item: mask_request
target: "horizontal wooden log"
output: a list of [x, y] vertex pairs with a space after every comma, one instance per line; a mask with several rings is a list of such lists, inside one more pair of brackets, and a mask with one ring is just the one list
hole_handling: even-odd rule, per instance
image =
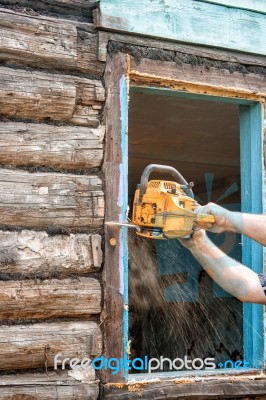
[[[95, 6], [95, 0], [37, 0], [39, 1], [33, 0], [16, 0], [1, 0], [1, 4], [9, 6], [15, 6], [19, 10], [24, 11], [25, 7], [30, 8], [34, 10], [46, 13], [56, 13], [64, 15], [68, 15], [86, 18], [87, 19], [91, 19], [91, 11]], [[31, 10], [27, 10], [28, 12]]]
[[[102, 335], [97, 323], [90, 321], [85, 322], [63, 322], [8, 326], [0, 326], [0, 370], [10, 370], [34, 368], [43, 368], [52, 367], [56, 369], [62, 369], [62, 360], [65, 358], [79, 358], [79, 360], [93, 356], [99, 356], [102, 351]], [[60, 354], [57, 358], [55, 363], [55, 355]], [[69, 359], [65, 365], [69, 365]]]
[[[99, 114], [105, 97], [103, 85], [100, 80], [92, 80], [73, 76], [32, 72], [22, 70], [0, 67], [0, 104], [1, 114], [9, 117], [24, 118], [43, 121], [44, 120], [56, 120], [72, 122], [90, 126], [97, 126], [99, 123]], [[77, 122], [77, 117], [80, 117], [80, 122]]]
[[103, 159], [103, 144], [105, 127], [101, 126], [96, 128], [69, 126], [55, 126], [43, 124], [31, 124], [8, 122], [0, 122], [0, 164], [6, 164], [16, 166], [44, 166], [69, 169], [78, 169], [100, 167]]
[[97, 234], [92, 235], [82, 234], [71, 234], [70, 236], [62, 235], [48, 236], [47, 232], [40, 232], [25, 230], [20, 232], [12, 231], [0, 231], [0, 277], [6, 274], [10, 275], [14, 274], [24, 276], [32, 276], [38, 274], [45, 277], [55, 274], [62, 276], [71, 273], [82, 274], [98, 270], [101, 266], [102, 261], [101, 236]]
[[140, 382], [136, 382], [120, 388], [110, 385], [105, 385], [102, 398], [110, 400], [132, 400], [139, 397], [143, 400], [148, 400], [152, 399], [161, 400], [167, 399], [186, 400], [198, 400], [235, 399], [240, 399], [244, 400], [253, 399], [262, 400], [265, 396], [265, 385], [266, 381], [265, 376], [257, 379], [255, 373], [254, 375], [238, 377], [235, 375], [233, 379], [226, 377], [218, 376], [209, 378], [195, 379], [187, 378], [151, 381]]
[[222, 90], [224, 88], [230, 90], [240, 91], [244, 89], [245, 93], [258, 94], [266, 94], [266, 80], [264, 74], [248, 73], [244, 74], [237, 71], [233, 72], [225, 68], [221, 63], [220, 67], [217, 61], [217, 67], [209, 66], [206, 59], [206, 67], [204, 65], [195, 65], [166, 61], [152, 60], [143, 58], [139, 63], [133, 60], [131, 66], [132, 70], [142, 74], [147, 74], [147, 80], [149, 76], [160, 76], [163, 85], [164, 78], [189, 82], [198, 85], [212, 85]]
[[77, 279], [55, 279], [40, 281], [36, 280], [14, 281], [0, 281], [0, 320], [33, 319], [45, 319], [63, 317], [88, 317], [94, 314], [98, 314], [101, 310], [100, 301], [101, 303], [101, 290], [100, 283], [94, 278], [81, 277]]
[[97, 400], [99, 395], [99, 385], [98, 381], [90, 382], [90, 381], [82, 383], [69, 376], [67, 372], [49, 371], [47, 374], [43, 373], [30, 373], [22, 374], [2, 375], [0, 379], [0, 400], [48, 400]]
[[97, 35], [93, 30], [93, 24], [80, 24], [76, 21], [70, 21], [48, 17], [19, 14], [7, 9], [0, 9], [0, 23], [1, 27], [0, 50], [0, 61], [28, 65], [40, 68], [55, 68], [61, 70], [72, 70], [102, 75], [105, 64], [97, 60]]
[[1, 188], [0, 197], [0, 225], [18, 225], [30, 227], [43, 227], [60, 226], [72, 228], [75, 227], [86, 227], [90, 228], [102, 226], [104, 214], [104, 200], [102, 188], [102, 182], [99, 177], [93, 176], [52, 173], [31, 173], [24, 171], [16, 170], [0, 169], [0, 184]]
[[198, 57], [204, 57], [210, 60], [215, 60], [227, 62], [235, 64], [237, 63], [256, 66], [265, 66], [265, 57], [246, 53], [243, 53], [210, 47], [205, 47], [197, 45], [180, 43], [178, 42], [168, 41], [164, 39], [154, 39], [131, 34], [130, 35], [116, 32], [106, 31], [98, 31], [99, 38], [98, 53], [98, 57], [101, 61], [105, 62], [107, 58], [107, 47], [109, 41], [115, 41], [120, 43], [124, 43], [153, 48], [155, 51], [159, 49], [168, 50], [187, 55], [194, 55]]

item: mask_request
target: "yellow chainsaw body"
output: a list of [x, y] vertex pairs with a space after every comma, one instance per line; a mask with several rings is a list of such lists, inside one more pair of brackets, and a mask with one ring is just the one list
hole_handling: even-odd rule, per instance
[[139, 226], [141, 229], [137, 234], [148, 238], [157, 239], [165, 239], [186, 237], [193, 232], [193, 227], [197, 226], [201, 228], [206, 228], [206, 224], [214, 223], [215, 219], [212, 215], [200, 214], [193, 212], [198, 205], [194, 199], [186, 195], [180, 184], [172, 181], [158, 180], [150, 180], [144, 194], [141, 196], [139, 187], [135, 193], [133, 209], [132, 223]]

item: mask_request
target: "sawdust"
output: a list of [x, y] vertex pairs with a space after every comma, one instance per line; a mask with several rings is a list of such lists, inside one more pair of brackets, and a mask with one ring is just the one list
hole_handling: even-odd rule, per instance
[[[230, 359], [234, 361], [242, 359], [242, 306], [236, 299], [213, 297], [213, 291], [212, 282], [205, 272], [198, 270], [189, 252], [185, 252], [178, 241], [164, 241], [160, 244], [155, 244], [155, 241], [139, 237], [133, 232], [129, 230], [128, 235], [129, 261], [129, 338], [131, 342], [131, 358], [148, 356], [158, 358], [162, 355], [171, 359], [187, 356], [193, 358], [202, 357], [200, 358], [214, 357], [217, 364]], [[166, 362], [164, 372], [170, 370]], [[186, 268], [186, 273], [179, 273]]]
[[127, 386], [127, 384], [125, 383], [106, 383], [105, 385], [106, 387], [115, 388], [121, 389]]
[[136, 235], [135, 232], [129, 231], [128, 236], [129, 262], [129, 296], [131, 300], [131, 306], [133, 306], [140, 311], [145, 309], [149, 309], [152, 305], [155, 307], [160, 307], [163, 301], [162, 287], [160, 283], [160, 276], [157, 267], [156, 254], [155, 256], [153, 241]]
[[137, 394], [141, 395], [142, 390], [143, 386], [143, 384], [141, 383], [137, 383], [139, 384], [129, 385], [128, 386], [128, 391], [131, 392], [135, 392]]
[[177, 385], [183, 384], [187, 384], [195, 382], [195, 379], [181, 378], [179, 379], [174, 379], [173, 382]]
[[104, 386], [109, 387], [111, 387], [119, 389], [122, 389], [126, 387], [129, 392], [134, 392], [138, 395], [141, 395], [141, 393], [144, 387], [152, 383], [157, 383], [161, 382], [161, 380], [157, 378], [155, 379], [145, 379], [137, 381], [136, 380], [132, 380], [128, 382], [124, 383], [108, 383]]

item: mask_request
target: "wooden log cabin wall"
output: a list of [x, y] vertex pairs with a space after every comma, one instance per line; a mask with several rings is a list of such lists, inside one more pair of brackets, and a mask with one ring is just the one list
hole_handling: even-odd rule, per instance
[[54, 370], [54, 356], [59, 353], [69, 358], [76, 357], [81, 358], [98, 356], [103, 353], [109, 357], [121, 355], [123, 301], [118, 287], [120, 278], [118, 274], [119, 252], [109, 246], [109, 234], [104, 236], [105, 207], [107, 218], [117, 217], [117, 168], [121, 156], [118, 141], [120, 122], [113, 124], [111, 113], [121, 120], [116, 87], [120, 72], [128, 74], [131, 61], [131, 79], [137, 81], [139, 72], [145, 86], [145, 76], [158, 73], [158, 66], [165, 68], [165, 81], [169, 78], [195, 77], [192, 84], [211, 84], [221, 87], [226, 76], [229, 92], [234, 95], [239, 88], [247, 88], [251, 100], [258, 94], [265, 95], [265, 57], [192, 45], [161, 41], [153, 38], [143, 39], [134, 33], [123, 35], [123, 19], [102, 20], [96, 2], [89, 0], [0, 0], [0, 211], [0, 400], [95, 399], [214, 399], [218, 398], [263, 399], [266, 392], [264, 374], [237, 378], [210, 378], [200, 383], [192, 379], [176, 379], [146, 383], [110, 383], [110, 375], [96, 373], [92, 368], [85, 371]]
[[0, 268], [0, 399], [99, 399], [99, 382], [93, 369], [76, 375], [59, 367], [54, 371], [54, 356], [60, 352], [63, 357], [78, 358], [92, 357], [102, 354], [102, 328], [100, 320], [102, 301], [101, 276], [102, 260], [104, 205], [104, 181], [102, 171], [105, 131], [102, 113], [105, 97], [105, 90], [102, 78], [105, 64], [97, 59], [97, 37], [92, 18], [93, 1], [77, 0], [35, 1], [2, 1], [0, 11], [0, 115], [0, 173], [1, 177]]

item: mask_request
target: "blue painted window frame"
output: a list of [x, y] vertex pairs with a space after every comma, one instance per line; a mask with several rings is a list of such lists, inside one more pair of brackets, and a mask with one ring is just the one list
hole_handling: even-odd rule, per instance
[[[263, 195], [264, 191], [263, 154], [263, 108], [261, 103], [248, 105], [240, 105], [240, 144], [241, 166], [241, 196], [242, 212], [251, 212], [256, 214], [260, 214], [264, 212], [264, 208]], [[254, 368], [262, 369], [264, 365], [264, 305], [244, 304], [244, 357], [251, 363]], [[253, 269], [257, 273], [263, 272], [263, 247], [254, 241], [244, 236], [243, 235], [242, 240], [243, 245], [242, 250], [242, 262]]]
[[[263, 140], [263, 126], [264, 112], [263, 103], [249, 100], [198, 94], [184, 92], [163, 88], [142, 87], [130, 86], [131, 91], [140, 91], [156, 95], [165, 95], [193, 99], [224, 102], [239, 105], [240, 127], [241, 198], [241, 211], [257, 214], [264, 213], [264, 204], [263, 199], [264, 187]], [[261, 370], [264, 366], [264, 305], [244, 304], [243, 311], [243, 327], [244, 359], [250, 363], [250, 370]], [[246, 237], [242, 236], [242, 242], [243, 246], [242, 251], [242, 263], [248, 266], [257, 273], [261, 273], [264, 269], [263, 262], [264, 255], [262, 246]], [[125, 289], [124, 296], [125, 301], [124, 314], [124, 357], [128, 358], [128, 288], [127, 284], [128, 274], [128, 258], [124, 256], [127, 252], [127, 245], [124, 236], [123, 245], [124, 284]], [[129, 115], [125, 116], [125, 110], [128, 110], [128, 99], [124, 94], [128, 84], [125, 80], [120, 87], [120, 99], [124, 99], [120, 104], [124, 122], [121, 132], [121, 140], [127, 143], [127, 126], [125, 129], [125, 120], [127, 125]], [[143, 374], [130, 374], [130, 377], [142, 379], [143, 375], [163, 377], [188, 375], [185, 371], [175, 373]], [[123, 178], [127, 180], [128, 168], [128, 151], [126, 148], [123, 158], [123, 169], [127, 175]], [[215, 374], [224, 372], [224, 369], [215, 370]], [[124, 374], [125, 379], [128, 380], [129, 376], [125, 369]], [[226, 372], [235, 373], [234, 369], [226, 369]], [[200, 375], [205, 374], [204, 370], [195, 372]], [[127, 202], [126, 196], [123, 200]], [[125, 203], [123, 209], [127, 207]]]

